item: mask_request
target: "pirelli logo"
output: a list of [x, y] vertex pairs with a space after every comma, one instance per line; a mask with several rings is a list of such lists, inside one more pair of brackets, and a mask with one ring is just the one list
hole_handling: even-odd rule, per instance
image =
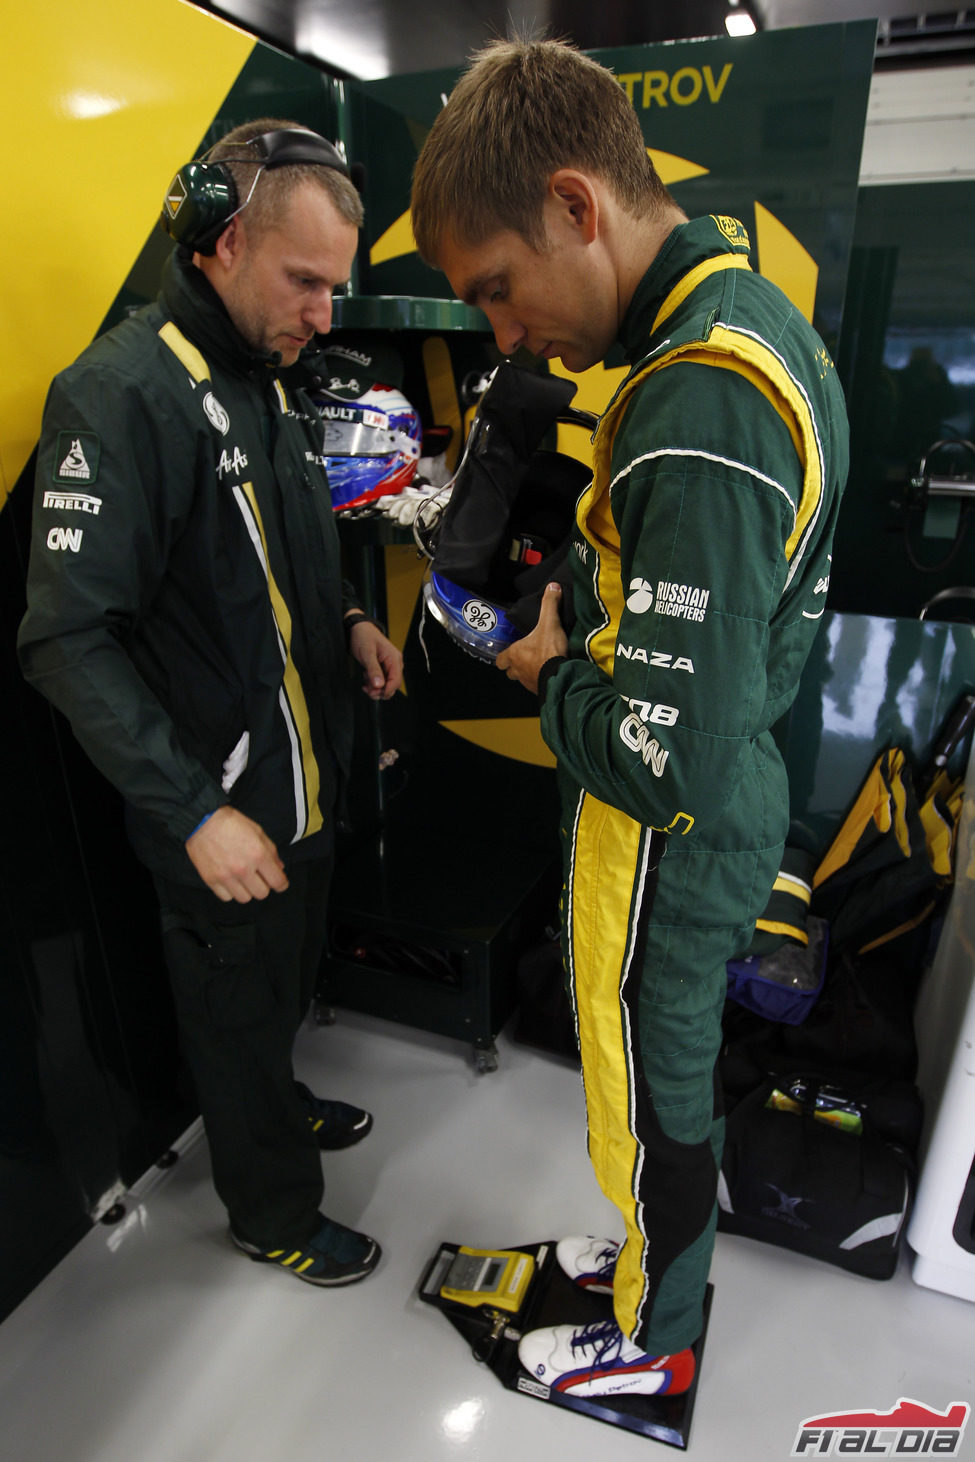
[[98, 516], [102, 504], [102, 499], [83, 493], [61, 492], [46, 489], [43, 496], [43, 508], [71, 512], [80, 512]]

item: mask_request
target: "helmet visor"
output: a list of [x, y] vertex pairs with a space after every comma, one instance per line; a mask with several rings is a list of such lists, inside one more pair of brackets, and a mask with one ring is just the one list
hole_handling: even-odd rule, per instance
[[330, 408], [321, 408], [324, 419], [324, 448], [326, 456], [382, 457], [390, 455], [402, 449], [404, 434], [394, 429], [385, 414], [370, 408], [356, 408], [352, 407]]

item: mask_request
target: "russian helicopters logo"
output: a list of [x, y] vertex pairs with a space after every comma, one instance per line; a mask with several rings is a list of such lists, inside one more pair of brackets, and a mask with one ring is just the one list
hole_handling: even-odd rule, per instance
[[870, 1412], [851, 1412], [809, 1418], [800, 1425], [792, 1450], [791, 1456], [817, 1458], [838, 1455], [848, 1455], [876, 1457], [957, 1456], [964, 1434], [970, 1410], [968, 1403], [953, 1402], [946, 1412], [939, 1412], [908, 1398], [901, 1398], [888, 1413]]

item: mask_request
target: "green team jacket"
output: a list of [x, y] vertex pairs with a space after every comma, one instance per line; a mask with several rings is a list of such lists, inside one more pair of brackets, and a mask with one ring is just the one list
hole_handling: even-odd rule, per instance
[[594, 481], [577, 506], [572, 589], [576, 616], [567, 659], [542, 678], [541, 728], [559, 764], [565, 807], [572, 808], [581, 789], [643, 825], [671, 833], [654, 917], [698, 925], [746, 925], [759, 913], [773, 881], [789, 818], [787, 777], [769, 729], [791, 704], [826, 602], [832, 537], [848, 463], [848, 418], [833, 363], [819, 336], [779, 289], [750, 270], [746, 230], [734, 219], [706, 217], [676, 227], [641, 282], [623, 322], [619, 340], [632, 367], [600, 422], [594, 442]]
[[339, 547], [322, 456], [322, 425], [307, 397], [285, 386], [276, 373], [277, 356], [255, 354], [246, 346], [201, 272], [176, 253], [165, 268], [161, 298], [101, 337], [53, 381], [45, 409], [37, 468], [27, 610], [19, 635], [19, 652], [26, 677], [66, 715], [86, 752], [126, 799], [130, 835], [142, 859], [156, 871], [191, 882], [197, 878], [182, 845], [204, 816], [229, 802], [260, 823], [284, 856], [293, 844], [304, 854], [325, 846], [336, 793], [350, 757], [353, 709], [341, 615], [355, 600], [341, 578]]

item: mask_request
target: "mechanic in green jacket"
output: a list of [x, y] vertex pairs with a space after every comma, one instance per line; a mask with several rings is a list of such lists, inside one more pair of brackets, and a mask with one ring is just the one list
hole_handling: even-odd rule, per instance
[[500, 42], [479, 53], [437, 117], [413, 178], [413, 223], [421, 254], [444, 271], [458, 297], [485, 310], [502, 353], [522, 348], [580, 373], [599, 362], [618, 341], [631, 368], [594, 433], [594, 480], [578, 501], [572, 553], [573, 623], [567, 640], [559, 616], [560, 588], [548, 586], [536, 630], [498, 657], [497, 666], [539, 696], [542, 734], [557, 758], [563, 809], [565, 964], [582, 1056], [591, 1156], [600, 1185], [623, 1214], [624, 1241], [566, 1237], [556, 1252], [564, 1269], [586, 1287], [612, 1291], [616, 1323], [533, 1331], [520, 1342], [521, 1363], [538, 1379], [569, 1394], [680, 1392], [692, 1381], [712, 1250], [723, 1131], [715, 1072], [728, 959], [744, 951], [776, 877], [789, 819], [789, 786], [770, 728], [790, 706], [826, 600], [832, 535], [847, 468], [847, 418], [833, 363], [816, 333], [780, 290], [749, 270], [746, 230], [730, 217], [687, 218], [652, 169], [634, 111], [611, 73], [571, 47], [557, 42]]
[[376, 1241], [322, 1214], [321, 1148], [346, 1147], [368, 1134], [372, 1116], [348, 1103], [316, 1097], [293, 1078], [292, 1043], [312, 996], [323, 945], [337, 798], [349, 764], [352, 736], [351, 653], [373, 698], [392, 696], [401, 681], [401, 657], [344, 585], [323, 455], [323, 426], [312, 404], [286, 377], [313, 336], [330, 329], [333, 288], [348, 280], [363, 214], [360, 199], [339, 153], [327, 141], [293, 123], [264, 119], [240, 127], [176, 175], [162, 217], [178, 243], [165, 268], [160, 298], [100, 338], [54, 380], [46, 403], [38, 459], [27, 611], [18, 639], [25, 676], [65, 714], [83, 748], [125, 799], [129, 837], [154, 878], [183, 1049], [196, 1085], [218, 1188], [237, 1247], [318, 1285], [346, 1284], [367, 1276], [381, 1256]]

